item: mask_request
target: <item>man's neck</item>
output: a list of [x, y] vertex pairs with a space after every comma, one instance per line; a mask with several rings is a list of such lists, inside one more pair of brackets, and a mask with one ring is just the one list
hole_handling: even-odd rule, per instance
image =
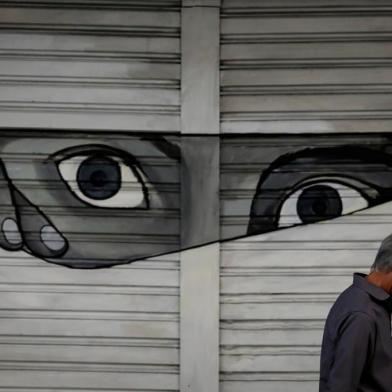
[[392, 272], [388, 273], [378, 272], [379, 271], [374, 271], [367, 275], [366, 279], [371, 283], [385, 290], [387, 293], [392, 294]]

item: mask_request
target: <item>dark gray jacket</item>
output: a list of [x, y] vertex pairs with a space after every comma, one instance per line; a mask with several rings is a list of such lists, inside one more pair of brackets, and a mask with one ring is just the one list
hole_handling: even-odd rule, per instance
[[320, 375], [319, 392], [392, 392], [392, 353], [391, 320], [392, 298], [386, 291], [367, 281], [365, 274], [354, 273], [353, 284], [341, 293], [332, 307], [326, 321], [322, 343], [320, 366]]

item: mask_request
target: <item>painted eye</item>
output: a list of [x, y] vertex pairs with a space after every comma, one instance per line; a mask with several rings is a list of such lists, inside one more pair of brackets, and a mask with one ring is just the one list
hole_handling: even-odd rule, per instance
[[93, 206], [107, 208], [146, 208], [148, 204], [148, 198], [145, 178], [141, 170], [135, 165], [129, 165], [121, 157], [99, 154], [95, 155], [79, 155], [64, 159], [57, 164], [62, 178], [70, 188], [71, 192], [81, 200]]
[[314, 180], [310, 183], [305, 184], [289, 195], [283, 203], [280, 210], [279, 223], [279, 227], [291, 226], [296, 224], [307, 223], [312, 223], [323, 220], [335, 218], [368, 207], [370, 202], [356, 189], [349, 185], [333, 181], [323, 181], [315, 182]]

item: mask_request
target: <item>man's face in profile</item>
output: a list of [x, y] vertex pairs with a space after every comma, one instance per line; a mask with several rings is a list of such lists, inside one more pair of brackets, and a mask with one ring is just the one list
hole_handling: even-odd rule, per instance
[[[196, 246], [215, 241], [222, 241], [335, 218], [391, 200], [392, 176], [392, 157], [389, 150], [389, 136], [365, 136], [357, 137], [354, 144], [344, 137], [328, 138], [321, 136], [287, 136], [285, 142], [272, 136], [254, 135], [230, 135], [220, 137], [220, 207], [221, 229], [220, 237], [207, 237], [194, 228], [203, 226], [181, 213], [181, 203], [189, 201], [190, 209], [198, 203], [206, 203], [204, 183], [186, 188], [181, 183], [181, 178], [198, 171], [198, 162], [187, 155], [181, 147], [186, 136], [175, 135], [62, 132], [51, 133], [8, 131], [0, 137], [1, 179], [1, 225], [0, 246], [10, 251], [23, 250], [43, 260], [75, 268], [95, 268], [112, 266], [184, 249], [181, 239], [182, 228], [187, 225]], [[202, 147], [196, 138], [186, 142], [193, 144], [196, 151]]]

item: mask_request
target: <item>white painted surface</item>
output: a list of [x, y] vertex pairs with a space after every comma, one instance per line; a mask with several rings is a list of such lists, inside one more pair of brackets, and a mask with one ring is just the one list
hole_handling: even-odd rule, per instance
[[58, 128], [104, 130], [165, 131], [179, 131], [180, 45], [180, 1], [162, 1], [157, 4], [151, 3], [141, 7], [140, 2], [132, 1], [121, 4], [110, 0], [88, 4], [82, 1], [72, 3], [52, 1], [41, 7], [30, 6], [16, 1], [0, 8], [0, 25], [2, 29], [0, 36], [0, 127]]
[[[0, 311], [0, 390], [17, 392], [40, 391], [46, 392], [97, 391], [179, 391], [179, 254], [172, 255], [102, 270], [74, 270], [50, 264], [21, 252], [14, 253], [0, 251], [0, 294], [2, 305]], [[180, 1], [151, 1], [142, 6], [140, 1], [61, 1], [33, 2], [11, 1], [0, 6], [0, 124], [1, 128], [16, 127], [90, 130], [180, 131]]]
[[181, 252], [181, 295], [180, 299], [181, 321], [180, 387], [181, 391], [199, 392], [207, 390], [212, 391], [219, 391], [219, 247], [219, 243], [215, 243]]
[[[180, 390], [184, 392], [217, 392], [219, 388], [219, 282], [220, 243], [216, 242], [209, 245], [198, 247], [181, 252], [180, 307]], [[182, 21], [181, 122], [181, 131], [184, 136], [200, 133], [211, 135], [219, 135], [219, 9], [215, 1], [185, 1], [182, 10]], [[189, 168], [198, 168], [198, 173], [188, 172], [184, 166], [181, 179], [182, 187], [182, 246], [192, 246], [193, 238], [219, 238], [219, 140], [214, 136], [210, 146], [204, 146], [206, 141], [200, 141], [200, 148], [207, 147], [199, 157], [194, 148], [196, 144], [183, 141], [183, 164], [189, 164]], [[200, 216], [205, 216], [205, 220], [200, 220]]]
[[269, 133], [384, 132], [391, 130], [391, 103], [389, 95], [390, 79], [387, 75], [391, 64], [389, 34], [391, 19], [388, 13], [390, 4], [386, 2], [356, 1], [349, 0], [343, 3], [319, 1], [315, 2], [299, 1], [257, 1], [225, 0], [222, 5], [221, 16], [221, 110], [222, 132], [232, 133], [239, 132]]
[[0, 257], [0, 295], [2, 299], [0, 331], [1, 362], [0, 371], [0, 386], [4, 389], [11, 388], [20, 391], [61, 389], [68, 391], [91, 388], [103, 388], [108, 391], [124, 388], [128, 390], [178, 390], [179, 346], [179, 262], [176, 256], [155, 259], [145, 262], [99, 270], [74, 270], [49, 264], [22, 253], [10, 254], [2, 250]]
[[181, 84], [182, 98], [181, 115], [181, 131], [186, 134], [195, 133], [219, 134], [219, 7], [183, 7], [182, 13], [181, 49], [182, 53]]
[[328, 221], [284, 229], [275, 232], [258, 235], [222, 244], [221, 260], [221, 391], [256, 390], [275, 391], [291, 383], [290, 391], [316, 390], [318, 386], [319, 353], [324, 323], [327, 314], [338, 294], [352, 283], [352, 275], [355, 271], [367, 273], [383, 238], [392, 232], [392, 223], [371, 222], [371, 231], [365, 221], [374, 216], [390, 216], [392, 201], [372, 208]]
[[[93, 10], [82, 0], [76, 11], [74, 2], [52, 1], [52, 7], [17, 7], [23, 2], [11, 0], [0, 14], [0, 113], [1, 127], [60, 128], [88, 130], [181, 131], [185, 133], [219, 133], [219, 105], [223, 132], [289, 133], [362, 132], [391, 131], [390, 71], [390, 31], [390, 2], [319, 0], [315, 3], [304, 0], [224, 0], [221, 23], [221, 98], [219, 102], [218, 2], [214, 0], [184, 1], [182, 55], [182, 100], [180, 96], [180, 10], [178, 1], [155, 1], [140, 7], [140, 2], [130, 0], [125, 7], [122, 1], [95, 1]], [[0, 387], [18, 392], [37, 390], [66, 392], [92, 390], [179, 391], [179, 349], [181, 333], [182, 391], [218, 391], [218, 318], [220, 314], [220, 392], [316, 391], [318, 358], [324, 319], [337, 294], [351, 282], [353, 271], [367, 271], [381, 240], [392, 228], [388, 219], [391, 203], [335, 220], [226, 243], [209, 245], [170, 256], [105, 270], [83, 272], [50, 265], [18, 253], [0, 255], [0, 291], [2, 298], [0, 333], [1, 358]], [[179, 323], [180, 256], [181, 260], [181, 330]], [[229, 211], [234, 205], [222, 201], [221, 206]], [[246, 175], [254, 179], [255, 171], [250, 168]], [[221, 282], [221, 310], [217, 299]], [[217, 276], [221, 257], [220, 282]], [[372, 212], [380, 213], [375, 221]]]

